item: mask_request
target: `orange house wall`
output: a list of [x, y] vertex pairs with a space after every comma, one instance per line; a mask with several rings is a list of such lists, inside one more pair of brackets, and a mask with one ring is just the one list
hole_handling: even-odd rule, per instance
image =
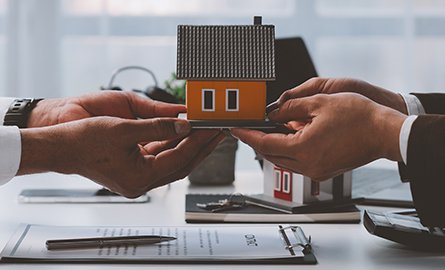
[[[189, 81], [186, 82], [186, 96], [187, 118], [191, 120], [207, 120], [211, 119], [222, 120], [265, 120], [266, 94], [266, 82], [262, 81]], [[202, 111], [202, 89], [215, 89], [215, 111]], [[226, 89], [239, 89], [239, 111], [226, 111]]]

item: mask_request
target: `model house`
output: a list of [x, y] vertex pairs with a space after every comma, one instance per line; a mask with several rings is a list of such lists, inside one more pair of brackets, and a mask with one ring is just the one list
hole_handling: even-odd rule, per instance
[[342, 200], [351, 198], [352, 176], [352, 172], [347, 172], [332, 179], [320, 182], [313, 181], [308, 177], [290, 171], [279, 167], [264, 159], [263, 167], [264, 179], [264, 193], [262, 198], [275, 203], [287, 205], [297, 204], [305, 204], [319, 201]]
[[177, 78], [186, 80], [186, 96], [187, 118], [193, 120], [264, 120], [266, 103], [266, 81], [275, 79], [274, 29], [274, 25], [262, 25], [261, 17], [254, 17], [254, 25], [179, 25], [177, 39]]

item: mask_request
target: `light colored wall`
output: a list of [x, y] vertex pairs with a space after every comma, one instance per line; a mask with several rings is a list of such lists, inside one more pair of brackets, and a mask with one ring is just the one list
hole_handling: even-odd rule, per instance
[[[95, 90], [107, 82], [112, 71], [124, 65], [143, 65], [153, 70], [161, 83], [176, 69], [176, 25], [181, 24], [251, 24], [253, 15], [263, 15], [263, 24], [275, 24], [276, 37], [302, 36], [306, 41], [320, 76], [353, 77], [363, 79], [395, 91], [407, 92], [414, 91], [443, 91], [445, 87], [445, 53], [443, 49], [445, 42], [445, 1], [405, 0], [245, 0], [90, 0], [0, 0], [0, 56], [4, 56], [0, 62], [0, 95], [47, 96], [70, 96]], [[121, 77], [118, 83], [128, 89], [133, 87], [144, 88], [154, 82], [142, 74], [128, 73]], [[37, 51], [45, 60], [41, 62], [39, 56], [20, 59], [20, 55], [30, 54]], [[30, 69], [35, 69], [36, 76], [32, 75]], [[25, 53], [16, 53], [17, 49]], [[11, 78], [9, 74], [18, 74]]]
[[[113, 70], [126, 65], [142, 65], [154, 71], [161, 85], [176, 68], [176, 25], [181, 24], [251, 24], [253, 15], [263, 15], [263, 23], [275, 25], [276, 37], [302, 36], [306, 42], [320, 76], [360, 78], [394, 91], [406, 93], [413, 91], [426, 92], [430, 91], [443, 92], [445, 88], [445, 1], [429, 0], [284, 0], [168, 0], [0, 0], [0, 95], [33, 97], [72, 96], [98, 90], [101, 85], [107, 84]], [[136, 88], [143, 89], [154, 83], [146, 74], [128, 72], [119, 77], [117, 84], [127, 89]], [[252, 150], [241, 143], [238, 153], [237, 169], [259, 169]], [[18, 57], [37, 53], [35, 57]], [[18, 49], [26, 53], [15, 53]], [[51, 32], [45, 29], [49, 25]], [[57, 25], [50, 25], [57, 20]]]

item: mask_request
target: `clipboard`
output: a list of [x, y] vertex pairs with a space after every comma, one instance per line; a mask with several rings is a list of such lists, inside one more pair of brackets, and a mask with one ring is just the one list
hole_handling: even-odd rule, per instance
[[[248, 226], [225, 226], [221, 227], [211, 226], [207, 227], [197, 226], [161, 227], [85, 227], [51, 226], [28, 224], [22, 224], [10, 239], [0, 255], [0, 263], [101, 263], [138, 264], [314, 264], [318, 263], [311, 247], [311, 237], [307, 238], [301, 227], [289, 225]], [[121, 252], [125, 250], [131, 253], [133, 247], [112, 247], [108, 250], [99, 251], [95, 249], [76, 251], [69, 251], [55, 252], [44, 249], [44, 240], [49, 237], [54, 238], [61, 237], [60, 232], [65, 235], [96, 232], [105, 230], [118, 232], [122, 231], [143, 232], [162, 230], [163, 234], [180, 235], [185, 231], [202, 232], [202, 236], [209, 235], [214, 236], [214, 232], [218, 232], [220, 241], [233, 236], [235, 231], [243, 236], [242, 243], [254, 246], [256, 240], [263, 243], [267, 239], [274, 239], [273, 245], [264, 244], [262, 249], [274, 246], [274, 254], [263, 256], [253, 254], [245, 256], [237, 254], [236, 247], [229, 246], [227, 250], [233, 249], [233, 256], [221, 256], [193, 255], [191, 251], [189, 256], [158, 256], [147, 253], [140, 247], [134, 247], [134, 250], [140, 249], [141, 256], [113, 256], [114, 252], [120, 248]], [[154, 247], [166, 249], [170, 244], [161, 244]], [[244, 237], [251, 231], [256, 238]], [[240, 243], [231, 239], [226, 241], [229, 244]], [[94, 255], [101, 253], [110, 253], [106, 256]], [[169, 249], [173, 254], [174, 246], [170, 245]], [[214, 251], [216, 254], [217, 248], [214, 244]], [[203, 241], [204, 246], [207, 241]], [[261, 235], [262, 231], [266, 232]]]

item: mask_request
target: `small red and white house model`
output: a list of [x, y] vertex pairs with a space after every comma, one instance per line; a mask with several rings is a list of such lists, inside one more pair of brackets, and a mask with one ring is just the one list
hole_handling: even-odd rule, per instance
[[279, 167], [264, 159], [263, 163], [264, 183], [264, 193], [262, 199], [266, 199], [275, 204], [283, 204], [288, 205], [297, 204], [306, 204], [321, 201], [347, 200], [351, 198], [352, 180], [352, 172], [350, 171], [336, 177], [320, 182], [312, 181], [309, 177], [301, 175]]

